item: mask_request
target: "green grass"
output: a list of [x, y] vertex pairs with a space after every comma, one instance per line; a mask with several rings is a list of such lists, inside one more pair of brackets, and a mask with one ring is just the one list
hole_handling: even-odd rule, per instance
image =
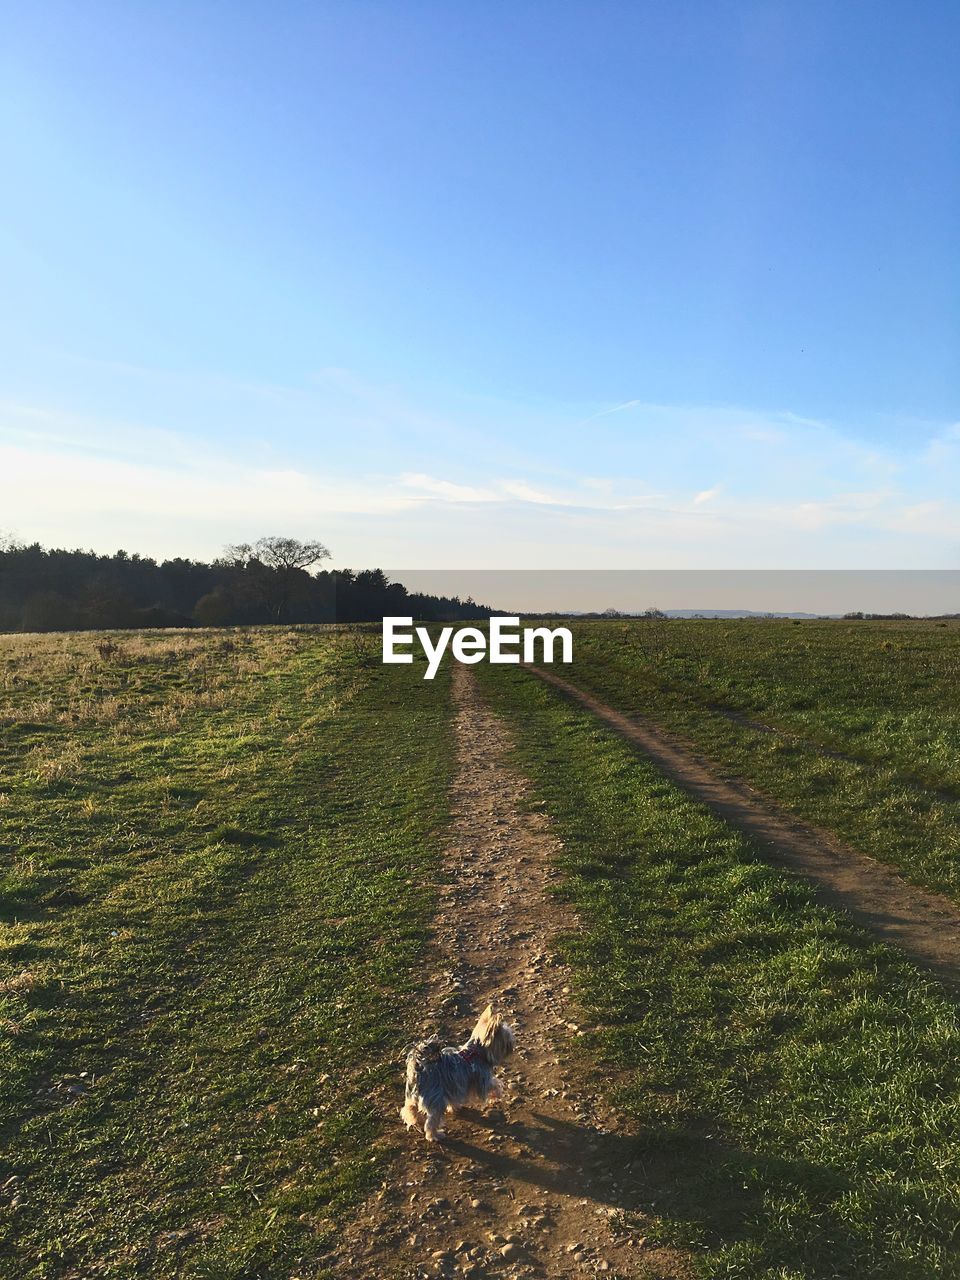
[[694, 744], [725, 772], [743, 778], [800, 817], [830, 829], [864, 851], [896, 867], [916, 883], [960, 898], [960, 624], [925, 622], [802, 622], [751, 620], [581, 622], [575, 626], [574, 664], [559, 672], [621, 710], [643, 715]]
[[446, 680], [423, 682], [419, 667], [382, 667], [355, 637], [317, 631], [260, 631], [174, 635], [4, 637], [0, 643], [2, 749], [0, 934], [0, 1274], [24, 1280], [58, 1276], [246, 1277], [295, 1275], [299, 1257], [318, 1258], [347, 1210], [378, 1175], [380, 1110], [376, 1095], [404, 1042], [405, 998], [430, 919], [452, 757]]
[[603, 1084], [636, 1131], [638, 1157], [656, 1169], [656, 1202], [645, 1207], [643, 1233], [652, 1239], [695, 1245], [704, 1275], [745, 1280], [812, 1280], [839, 1277], [914, 1280], [960, 1276], [960, 1029], [955, 1005], [894, 952], [876, 943], [842, 916], [817, 905], [806, 886], [765, 865], [747, 842], [668, 782], [597, 721], [516, 668], [478, 668], [494, 708], [507, 716], [516, 733], [518, 758], [564, 839], [561, 894], [575, 906], [581, 927], [565, 944], [591, 1027], [585, 1046], [602, 1068]]

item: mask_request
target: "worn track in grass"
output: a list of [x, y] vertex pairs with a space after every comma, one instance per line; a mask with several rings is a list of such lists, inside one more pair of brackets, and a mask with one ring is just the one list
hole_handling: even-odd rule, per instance
[[656, 1197], [657, 1158], [607, 1111], [578, 1067], [567, 974], [554, 949], [557, 935], [574, 927], [572, 916], [550, 894], [552, 857], [558, 846], [547, 817], [527, 804], [527, 783], [505, 760], [511, 744], [506, 727], [481, 701], [472, 669], [457, 664], [452, 672], [459, 760], [434, 947], [428, 959], [422, 1035], [440, 1028], [450, 1041], [462, 1042], [476, 1015], [489, 1000], [514, 1023], [518, 1052], [498, 1073], [506, 1086], [503, 1103], [489, 1112], [466, 1111], [448, 1118], [446, 1139], [438, 1146], [400, 1130], [401, 1066], [398, 1062], [395, 1094], [383, 1100], [397, 1153], [388, 1179], [347, 1230], [331, 1268], [343, 1277], [583, 1277], [597, 1275], [678, 1279], [691, 1273], [686, 1259], [675, 1250], [647, 1247], [642, 1229], [618, 1230], [617, 1210], [632, 1211]]
[[832, 833], [805, 824], [787, 814], [742, 782], [722, 778], [700, 757], [659, 728], [636, 717], [624, 715], [572, 683], [539, 667], [525, 668], [597, 717], [641, 750], [667, 777], [755, 842], [766, 858], [810, 879], [822, 900], [842, 909], [881, 938], [900, 949], [952, 987], [960, 989], [960, 907], [950, 899], [914, 886], [883, 864], [838, 840]]

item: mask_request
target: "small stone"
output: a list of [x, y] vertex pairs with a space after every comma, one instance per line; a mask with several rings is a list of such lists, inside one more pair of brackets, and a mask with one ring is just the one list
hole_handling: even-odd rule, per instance
[[520, 1247], [515, 1243], [511, 1242], [503, 1245], [499, 1251], [501, 1256], [505, 1259], [510, 1260], [516, 1258], [520, 1255]]

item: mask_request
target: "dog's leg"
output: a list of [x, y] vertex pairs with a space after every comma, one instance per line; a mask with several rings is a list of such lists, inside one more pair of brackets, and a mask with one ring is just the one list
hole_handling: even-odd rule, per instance
[[407, 1100], [400, 1112], [401, 1117], [408, 1129], [417, 1128], [422, 1128], [424, 1120], [423, 1114], [419, 1110], [413, 1101]]
[[437, 1112], [428, 1111], [424, 1128], [424, 1135], [427, 1141], [434, 1142], [439, 1141], [443, 1134], [442, 1125], [443, 1115], [443, 1111]]
[[488, 1105], [492, 1105], [498, 1103], [502, 1099], [503, 1091], [501, 1083], [494, 1077], [492, 1080], [485, 1100]]

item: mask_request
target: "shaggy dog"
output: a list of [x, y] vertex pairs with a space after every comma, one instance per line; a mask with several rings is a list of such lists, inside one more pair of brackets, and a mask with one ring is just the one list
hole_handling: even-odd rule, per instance
[[489, 1098], [496, 1100], [501, 1096], [501, 1087], [492, 1069], [509, 1057], [515, 1046], [514, 1031], [488, 1006], [481, 1015], [468, 1040], [462, 1047], [444, 1047], [436, 1036], [414, 1046], [407, 1057], [405, 1103], [400, 1114], [409, 1129], [422, 1127], [427, 1141], [436, 1141], [442, 1133], [442, 1123], [445, 1113], [472, 1103], [484, 1104]]

